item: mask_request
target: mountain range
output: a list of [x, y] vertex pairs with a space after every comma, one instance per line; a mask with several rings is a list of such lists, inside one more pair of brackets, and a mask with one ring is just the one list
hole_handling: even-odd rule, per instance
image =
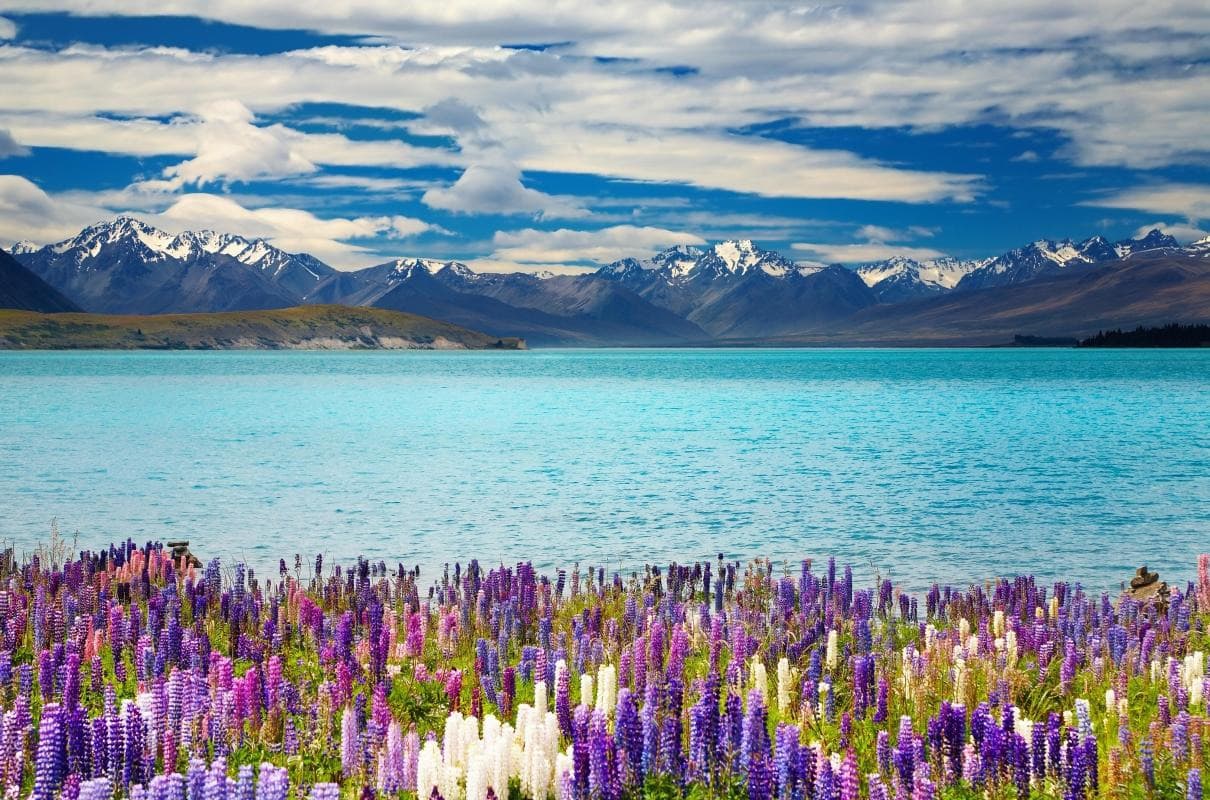
[[785, 340], [885, 323], [910, 338], [910, 318], [925, 324], [918, 308], [958, 308], [965, 297], [1012, 296], [1015, 286], [1045, 286], [1050, 280], [1098, 269], [1129, 270], [1140, 260], [1187, 261], [1194, 272], [1210, 268], [1210, 237], [1186, 247], [1159, 231], [1112, 243], [1099, 235], [1079, 242], [1039, 240], [990, 258], [970, 260], [893, 258], [852, 269], [839, 265], [800, 264], [747, 240], [731, 240], [704, 247], [673, 247], [644, 259], [626, 258], [581, 275], [478, 273], [459, 262], [405, 257], [356, 271], [339, 271], [308, 255], [287, 253], [262, 240], [206, 231], [169, 234], [130, 216], [88, 227], [70, 239], [42, 247], [20, 242], [11, 254], [34, 275], [70, 302], [88, 311], [115, 314], [151, 314], [269, 309], [311, 304], [370, 306], [422, 315], [499, 336], [520, 336], [538, 345], [671, 345], [731, 341]]

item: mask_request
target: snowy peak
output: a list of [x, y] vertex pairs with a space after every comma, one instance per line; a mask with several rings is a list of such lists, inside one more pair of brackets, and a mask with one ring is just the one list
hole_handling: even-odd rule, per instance
[[656, 275], [671, 283], [741, 277], [757, 274], [780, 278], [792, 275], [808, 275], [819, 271], [819, 265], [800, 265], [776, 252], [763, 249], [750, 239], [724, 241], [707, 248], [692, 246], [679, 246], [668, 248], [647, 259], [626, 258], [612, 263], [598, 270], [598, 275], [618, 280], [646, 280]]
[[390, 267], [386, 280], [395, 282], [406, 280], [419, 273], [426, 273], [430, 275], [436, 275], [441, 272], [444, 277], [455, 277], [465, 280], [475, 280], [479, 275], [461, 262], [419, 258], [399, 258], [389, 263]]
[[72, 238], [41, 248], [26, 245], [23, 254], [33, 254], [45, 251], [48, 257], [69, 258], [80, 271], [100, 269], [115, 260], [131, 260], [148, 264], [171, 262], [190, 263], [210, 258], [225, 257], [258, 270], [274, 280], [282, 279], [300, 288], [331, 273], [332, 269], [310, 255], [286, 253], [260, 238], [248, 239], [235, 234], [219, 233], [209, 230], [168, 233], [131, 216], [120, 216], [110, 222], [103, 222], [88, 227]]
[[776, 277], [781, 277], [795, 271], [796, 265], [778, 253], [762, 249], [749, 239], [725, 241], [715, 245], [704, 257], [698, 260], [696, 270], [711, 270], [718, 274], [744, 275], [757, 271]]
[[920, 260], [902, 256], [896, 256], [885, 260], [863, 265], [857, 268], [857, 273], [874, 292], [881, 302], [894, 302], [949, 291], [956, 287], [963, 277], [982, 266], [987, 260], [961, 260], [949, 257]]

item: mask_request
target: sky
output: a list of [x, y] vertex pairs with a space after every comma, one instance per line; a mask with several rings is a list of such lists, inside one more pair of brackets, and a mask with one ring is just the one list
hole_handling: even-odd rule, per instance
[[1210, 6], [1201, 0], [872, 1], [830, 5], [726, 0], [518, 0], [514, 2], [362, 0], [1, 0], [0, 5], [0, 244], [57, 242], [94, 223], [128, 212], [168, 231], [211, 229], [267, 239], [285, 250], [310, 253], [343, 270], [406, 256], [459, 259], [480, 270], [575, 271], [672, 246], [746, 237], [801, 261], [857, 263], [898, 255], [980, 257], [1042, 238], [1130, 237], [1156, 227], [1190, 242], [1210, 230]]

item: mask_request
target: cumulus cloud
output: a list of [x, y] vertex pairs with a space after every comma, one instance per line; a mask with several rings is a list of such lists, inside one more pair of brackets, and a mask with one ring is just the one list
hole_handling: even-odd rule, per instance
[[421, 200], [430, 207], [465, 214], [529, 215], [541, 219], [571, 218], [587, 216], [589, 212], [571, 198], [558, 197], [524, 186], [521, 180], [520, 170], [507, 162], [471, 164], [450, 187], [436, 187], [425, 192]]
[[30, 151], [25, 147], [18, 143], [7, 129], [0, 128], [0, 158], [28, 155]]
[[4, 17], [0, 17], [0, 40], [5, 40], [14, 38], [16, 35], [17, 28], [15, 23], [11, 20]]
[[1198, 184], [1180, 184], [1172, 183], [1126, 189], [1104, 197], [1084, 201], [1082, 205], [1111, 208], [1139, 210], [1160, 214], [1178, 215], [1190, 220], [1210, 219], [1210, 185]]
[[236, 100], [226, 100], [206, 104], [197, 111], [197, 122], [193, 126], [197, 138], [196, 157], [164, 169], [165, 189], [177, 189], [193, 185], [202, 186], [214, 182], [228, 183], [291, 176], [313, 172], [318, 168], [290, 146], [284, 126], [257, 127], [253, 124], [254, 116], [248, 108]]
[[496, 233], [493, 239], [495, 250], [489, 258], [507, 262], [535, 264], [573, 264], [577, 262], [592, 262], [604, 264], [626, 257], [651, 255], [664, 248], [675, 245], [698, 245], [706, 242], [695, 234], [647, 226], [617, 225], [594, 230], [561, 229], [550, 231], [531, 229]]

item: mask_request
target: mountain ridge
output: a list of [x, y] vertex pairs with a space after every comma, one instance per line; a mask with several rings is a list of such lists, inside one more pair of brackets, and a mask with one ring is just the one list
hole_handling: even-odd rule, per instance
[[438, 318], [499, 336], [516, 335], [544, 345], [676, 345], [735, 339], [762, 340], [846, 327], [852, 319], [877, 316], [876, 308], [988, 289], [1002, 289], [1114, 262], [1160, 255], [1210, 259], [1210, 237], [1185, 247], [1159, 230], [1113, 243], [1098, 235], [1080, 241], [1040, 239], [996, 256], [979, 259], [894, 257], [853, 267], [799, 263], [746, 239], [668, 248], [645, 258], [625, 258], [578, 275], [476, 272], [460, 261], [409, 257], [397, 258], [355, 271], [338, 271], [309, 255], [288, 253], [263, 240], [203, 230], [169, 234], [128, 215], [88, 227], [73, 237], [41, 248], [24, 242], [11, 248], [15, 258], [54, 289], [87, 310], [114, 313], [153, 313], [248, 310], [318, 304], [380, 307]]

